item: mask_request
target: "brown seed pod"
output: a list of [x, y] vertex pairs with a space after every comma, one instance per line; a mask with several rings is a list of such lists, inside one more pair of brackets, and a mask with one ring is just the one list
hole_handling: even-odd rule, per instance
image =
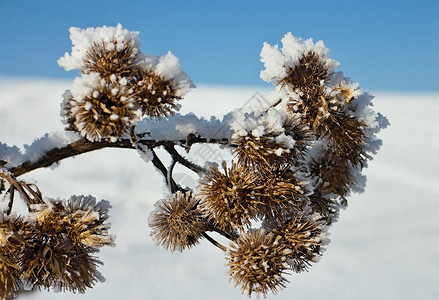
[[40, 230], [44, 228], [43, 226], [37, 226], [32, 234], [25, 236], [26, 245], [20, 255], [23, 272], [23, 280], [34, 287], [53, 288], [64, 291], [83, 292], [88, 288], [90, 288], [98, 281], [104, 281], [101, 275], [97, 270], [97, 266], [102, 263], [95, 257], [91, 254], [97, 251], [95, 248], [81, 246], [76, 244], [64, 233], [48, 233]]
[[174, 115], [175, 111], [179, 109], [179, 104], [176, 102], [182, 98], [178, 96], [171, 80], [167, 80], [151, 71], [138, 69], [139, 70], [131, 75], [132, 88], [134, 89], [137, 96], [137, 103], [141, 108], [143, 114], [151, 118], [158, 119], [164, 117], [166, 118], [170, 115]]
[[151, 214], [148, 221], [149, 225], [152, 229], [151, 235], [157, 244], [162, 244], [168, 250], [174, 251], [177, 250], [181, 251], [189, 249], [197, 244], [202, 237], [202, 233], [205, 231], [206, 227], [205, 221], [199, 208], [199, 201], [195, 199], [191, 192], [181, 192], [179, 191], [156, 203], [155, 209]]
[[19, 258], [20, 253], [23, 245], [23, 241], [19, 233], [26, 233], [30, 227], [20, 218], [12, 216], [0, 215], [0, 298], [3, 299], [13, 296], [16, 291], [22, 286], [22, 282], [21, 278], [22, 274], [22, 269]]
[[288, 161], [290, 157], [290, 149], [288, 149], [284, 146], [276, 143], [273, 138], [264, 136], [260, 137], [254, 137], [251, 133], [246, 136], [241, 136], [232, 141], [238, 145], [234, 150], [234, 154], [237, 156], [239, 165], [249, 168], [249, 167], [263, 173], [270, 172], [273, 166], [281, 164]]
[[102, 263], [92, 254], [99, 251], [96, 247], [87, 246], [81, 243], [76, 243], [69, 235], [71, 227], [76, 225], [69, 224], [70, 220], [64, 216], [65, 211], [62, 203], [57, 203], [53, 206], [47, 205], [41, 205], [40, 210], [33, 213], [33, 217], [29, 218], [32, 230], [23, 235], [24, 246], [20, 254], [20, 261], [23, 272], [23, 280], [31, 286], [50, 289], [55, 288], [64, 291], [83, 292], [88, 288], [92, 287], [97, 281], [103, 281], [103, 278], [97, 270], [97, 266]]
[[297, 89], [304, 93], [312, 94], [314, 90], [321, 86], [321, 83], [330, 79], [333, 73], [323, 60], [321, 60], [320, 56], [312, 51], [310, 51], [304, 55], [299, 60], [295, 67], [291, 68], [287, 71], [287, 76], [279, 82], [279, 84], [291, 86], [293, 89]]
[[80, 244], [92, 247], [113, 246], [114, 244], [115, 237], [108, 232], [111, 226], [108, 222], [108, 209], [111, 208], [107, 200], [102, 200], [97, 202], [95, 197], [89, 196], [73, 196], [69, 199], [62, 202], [63, 209], [61, 213], [60, 213], [64, 222], [67, 223], [67, 231], [69, 236], [76, 244]]
[[114, 142], [129, 132], [129, 128], [140, 120], [141, 116], [141, 109], [137, 106], [136, 97], [133, 93], [133, 90], [128, 87], [126, 79], [113, 76], [111, 81], [100, 80], [83, 98], [75, 99], [72, 93], [65, 93], [65, 99], [62, 107], [63, 115], [68, 125], [68, 129], [72, 129], [78, 132], [84, 137], [91, 141], [98, 141], [105, 139]]
[[233, 163], [231, 168], [227, 168], [226, 164], [224, 161], [222, 165], [224, 173], [213, 167], [206, 173], [200, 181], [200, 184], [198, 196], [201, 200], [201, 205], [206, 217], [221, 229], [227, 230], [233, 228], [243, 230], [251, 225], [251, 220], [256, 218], [257, 213], [256, 206], [258, 202], [254, 194], [255, 189], [257, 189], [257, 175], [246, 167]]
[[275, 235], [282, 238], [278, 241], [281, 243], [288, 249], [287, 253], [288, 262], [293, 270], [298, 273], [308, 269], [311, 263], [318, 261], [324, 249], [324, 245], [328, 243], [326, 236], [327, 225], [324, 221], [310, 217], [307, 218], [303, 212], [300, 216], [291, 216], [285, 215], [284, 217], [270, 218], [266, 219], [264, 223], [264, 228]]
[[307, 196], [306, 197], [305, 183], [298, 180], [296, 174], [287, 168], [288, 169], [277, 169], [269, 173], [261, 175], [259, 181], [260, 187], [255, 191], [255, 195], [259, 198], [261, 204], [256, 205], [259, 214], [262, 218], [265, 216], [274, 216], [282, 215], [286, 211], [299, 210], [306, 206], [309, 200]]
[[133, 41], [127, 41], [126, 43], [119, 45], [115, 39], [111, 45], [102, 41], [100, 42], [94, 42], [90, 48], [85, 53], [81, 72], [85, 74], [96, 72], [100, 74], [104, 78], [109, 79], [111, 75], [122, 76], [124, 77], [128, 75], [139, 68], [139, 63], [142, 57], [141, 53]]
[[232, 244], [227, 256], [230, 280], [235, 282], [235, 287], [241, 284], [241, 289], [242, 293], [247, 293], [249, 297], [254, 293], [258, 295], [262, 294], [265, 297], [269, 292], [276, 293], [280, 289], [285, 287], [286, 280], [284, 276], [290, 267], [286, 262], [287, 258], [285, 255], [289, 253], [281, 243], [279, 243], [280, 238], [271, 233], [267, 233], [262, 229], [257, 230], [253, 230], [241, 235], [234, 245]]

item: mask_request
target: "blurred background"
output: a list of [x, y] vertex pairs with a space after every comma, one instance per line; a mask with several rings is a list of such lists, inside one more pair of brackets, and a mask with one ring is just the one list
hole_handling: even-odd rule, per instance
[[[73, 26], [81, 28], [122, 24], [124, 28], [140, 32], [143, 52], [161, 56], [172, 50], [197, 86], [182, 102], [182, 113], [193, 112], [201, 116], [220, 116], [248, 102], [256, 92], [265, 93], [272, 87], [258, 78], [263, 65], [258, 59], [263, 42], [278, 44], [285, 33], [290, 32], [297, 36], [322, 40], [331, 51], [331, 57], [339, 61], [345, 74], [375, 95], [375, 109], [387, 117], [392, 125], [378, 134], [385, 144], [365, 171], [368, 179], [365, 193], [351, 195], [348, 206], [331, 230], [331, 243], [321, 260], [306, 273], [289, 276], [290, 284], [276, 296], [269, 295], [268, 299], [435, 299], [439, 291], [439, 225], [438, 156], [439, 150], [439, 2], [432, 1], [216, 1], [211, 3], [204, 1], [15, 1], [0, 1], [0, 141], [22, 148], [47, 132], [64, 130], [59, 115], [61, 96], [79, 73], [63, 71], [55, 61], [71, 49], [68, 29]], [[23, 178], [35, 180], [46, 196], [66, 198], [73, 194], [93, 194], [96, 198], [109, 200], [113, 206], [111, 212], [112, 232], [117, 235], [117, 247], [102, 250], [100, 258], [104, 263], [100, 270], [107, 280], [83, 294], [40, 292], [21, 295], [20, 299], [246, 299], [227, 279], [224, 255], [206, 241], [184, 253], [167, 252], [151, 240], [146, 220], [155, 202], [165, 196], [162, 177], [150, 164], [145, 164], [134, 151], [107, 149], [63, 161], [59, 166], [29, 173]], [[178, 173], [180, 181], [189, 185], [197, 180], [194, 174], [181, 169]]]

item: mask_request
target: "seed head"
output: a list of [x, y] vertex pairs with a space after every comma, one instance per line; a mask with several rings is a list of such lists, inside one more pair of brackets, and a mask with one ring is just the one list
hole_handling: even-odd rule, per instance
[[103, 246], [113, 246], [115, 237], [108, 232], [111, 226], [111, 224], [107, 222], [109, 217], [108, 214], [108, 209], [111, 208], [108, 201], [104, 200], [97, 202], [95, 197], [89, 196], [82, 196], [73, 196], [69, 199], [62, 202], [63, 207], [63, 211], [61, 214], [64, 220], [68, 225], [68, 234], [73, 241], [77, 244], [81, 244], [84, 246], [97, 247], [99, 248]]
[[133, 41], [128, 40], [121, 44], [116, 40], [111, 43], [102, 41], [100, 42], [94, 42], [86, 52], [83, 62], [83, 66], [81, 70], [84, 74], [95, 72], [99, 73], [104, 78], [108, 79], [111, 75], [122, 76], [126, 76], [132, 72], [139, 68], [139, 62], [142, 56], [141, 53]]
[[299, 59], [298, 63], [292, 68], [287, 71], [287, 77], [286, 77], [280, 81], [280, 84], [286, 85], [290, 85], [293, 89], [297, 89], [303, 92], [311, 92], [321, 86], [321, 83], [326, 81], [331, 78], [333, 74], [332, 70], [326, 65], [325, 61], [320, 58], [320, 56], [312, 51], [310, 51]]
[[295, 210], [299, 210], [307, 205], [308, 201], [306, 194], [305, 183], [298, 180], [295, 173], [288, 169], [277, 169], [272, 172], [264, 174], [260, 179], [260, 188], [254, 193], [259, 197], [261, 204], [257, 206], [259, 213], [263, 216], [276, 216], [284, 214], [286, 211]]
[[152, 71], [148, 70], [139, 70], [132, 75], [133, 88], [136, 92], [138, 104], [141, 108], [143, 114], [151, 118], [158, 119], [164, 117], [166, 118], [170, 115], [174, 115], [176, 110], [181, 106], [176, 102], [182, 98], [177, 95], [172, 80], [166, 80]]
[[243, 166], [257, 170], [257, 171], [266, 173], [271, 171], [274, 164], [275, 165], [287, 161], [290, 156], [290, 150], [281, 145], [277, 144], [272, 138], [263, 136], [261, 137], [254, 137], [251, 133], [245, 136], [241, 136], [234, 140], [237, 145], [234, 152], [238, 159], [238, 163]]
[[[105, 139], [115, 142], [125, 134], [129, 132], [129, 128], [140, 120], [141, 116], [141, 111], [137, 104], [132, 90], [127, 86], [122, 78], [118, 78], [114, 76], [111, 81], [101, 80], [96, 80], [95, 85], [84, 95], [78, 96], [68, 92], [64, 94], [65, 98], [62, 107], [62, 113], [69, 126], [68, 128], [77, 131], [84, 137], [91, 141], [98, 141]], [[89, 80], [88, 78], [83, 81]]]
[[326, 223], [321, 220], [313, 217], [307, 217], [302, 212], [302, 215], [297, 217], [290, 217], [286, 216], [283, 218], [278, 217], [265, 220], [264, 226], [268, 231], [282, 238], [278, 241], [284, 245], [287, 250], [285, 251], [288, 262], [293, 270], [298, 273], [308, 269], [312, 262], [317, 262], [324, 250], [324, 247], [328, 242], [326, 235], [327, 228]]
[[234, 281], [236, 286], [241, 285], [242, 293], [247, 293], [249, 297], [254, 293], [261, 294], [265, 297], [269, 291], [276, 293], [279, 289], [284, 288], [287, 281], [284, 276], [289, 268], [289, 266], [283, 257], [284, 246], [277, 241], [280, 239], [271, 233], [267, 233], [262, 229], [257, 230], [251, 230], [243, 235], [233, 244], [228, 252], [227, 263], [230, 279]]
[[108, 235], [109, 224], [104, 223], [108, 217], [107, 212], [108, 204], [102, 201], [97, 203], [94, 197], [74, 196], [66, 201], [47, 200], [47, 203], [33, 207], [34, 211], [28, 218], [27, 222], [32, 225], [31, 230], [23, 236], [24, 246], [20, 254], [20, 259], [23, 272], [23, 280], [33, 286], [47, 288], [53, 287], [57, 289], [83, 292], [94, 285], [98, 281], [103, 281], [103, 277], [97, 270], [97, 266], [102, 263], [92, 254], [99, 252], [98, 247], [113, 244], [113, 237]]
[[181, 251], [189, 249], [198, 243], [206, 226], [205, 222], [199, 207], [199, 201], [194, 198], [192, 192], [182, 192], [178, 191], [167, 198], [159, 201], [155, 205], [155, 209], [151, 214], [149, 218], [149, 225], [152, 229], [151, 235], [157, 244], [162, 244], [168, 250], [174, 251], [177, 250]]
[[222, 229], [236, 228], [242, 230], [251, 225], [251, 220], [255, 218], [257, 212], [256, 208], [257, 200], [253, 194], [255, 189], [257, 188], [256, 183], [257, 176], [245, 167], [232, 162], [231, 168], [227, 168], [226, 163], [223, 162], [224, 173], [220, 172], [216, 167], [212, 167], [204, 176], [200, 181], [200, 188], [198, 196], [201, 198], [201, 205], [208, 219]]
[[20, 218], [12, 216], [8, 216], [1, 214], [0, 217], [0, 298], [3, 299], [14, 295], [14, 292], [20, 288], [22, 284], [21, 275], [22, 277], [22, 270], [19, 257], [23, 244], [20, 234], [28, 231], [28, 225]]
[[[23, 271], [23, 280], [32, 286], [46, 288], [55, 288], [63, 291], [84, 292], [87, 288], [91, 288], [97, 281], [104, 281], [101, 275], [97, 270], [97, 266], [102, 263], [91, 254], [97, 251], [95, 248], [75, 244], [69, 236], [61, 232], [57, 233], [44, 231], [47, 228], [44, 223], [36, 224], [35, 230], [30, 234], [24, 236], [26, 245], [20, 255], [20, 259]], [[55, 222], [49, 221], [53, 224]]]

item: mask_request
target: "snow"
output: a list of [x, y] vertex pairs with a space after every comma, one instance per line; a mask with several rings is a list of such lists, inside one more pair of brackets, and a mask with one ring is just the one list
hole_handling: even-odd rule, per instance
[[[169, 51], [166, 55], [162, 56], [147, 55], [141, 63], [142, 67], [146, 70], [151, 71], [160, 76], [166, 81], [170, 81], [175, 93], [176, 97], [182, 97], [188, 93], [192, 89], [196, 87], [188, 75], [184, 72], [179, 63], [179, 59]], [[152, 91], [152, 94], [155, 94], [155, 91]], [[148, 89], [152, 88], [148, 85]]]
[[323, 64], [327, 66], [329, 73], [339, 67], [339, 63], [335, 60], [330, 58], [328, 54], [329, 53], [329, 49], [325, 47], [324, 43], [321, 41], [314, 43], [311, 38], [304, 40], [301, 38], [293, 36], [290, 31], [281, 39], [282, 47], [279, 52], [279, 45], [272, 46], [267, 43], [264, 43], [261, 53], [261, 62], [264, 62], [265, 69], [260, 72], [260, 78], [268, 82], [277, 82], [283, 79], [287, 75], [287, 71], [289, 68], [293, 68], [304, 55], [311, 51], [318, 55], [321, 59]]
[[[384, 141], [382, 148], [366, 170], [367, 184], [364, 194], [350, 196], [348, 208], [342, 211], [338, 222], [330, 228], [331, 242], [319, 263], [314, 264], [309, 271], [286, 277], [290, 282], [277, 296], [268, 295], [267, 299], [399, 299], [435, 299], [438, 293], [439, 263], [437, 252], [439, 225], [437, 218], [439, 191], [437, 187], [439, 162], [435, 159], [439, 150], [437, 115], [439, 109], [438, 94], [391, 94], [375, 93], [374, 108], [388, 117], [391, 125], [377, 135]], [[173, 253], [156, 246], [149, 236], [150, 230], [147, 226], [147, 218], [157, 200], [166, 197], [163, 179], [150, 163], [145, 164], [135, 150], [107, 149], [85, 154], [79, 157], [63, 161], [57, 169], [37, 170], [22, 177], [35, 179], [46, 197], [67, 198], [75, 194], [91, 194], [98, 199], [108, 199], [113, 207], [109, 212], [112, 228], [109, 233], [116, 234], [116, 248], [104, 248], [98, 257], [105, 263], [99, 270], [108, 279], [83, 294], [40, 292], [22, 295], [19, 299], [183, 299], [248, 299], [227, 279], [224, 254], [205, 240], [189, 251]], [[64, 127], [59, 118], [59, 103], [63, 92], [72, 83], [42, 80], [0, 79], [0, 141], [9, 145], [31, 144], [34, 138], [43, 136], [45, 132], [60, 131]], [[257, 91], [266, 93], [258, 88], [238, 87], [202, 86], [189, 93], [182, 102], [182, 115], [192, 111], [208, 120], [212, 114], [219, 120], [228, 112], [247, 103]], [[181, 167], [179, 172], [196, 181], [194, 172], [185, 173]], [[204, 124], [193, 118], [195, 128]], [[212, 235], [226, 245], [227, 241]], [[209, 106], [204, 104], [208, 96]], [[189, 129], [181, 129], [186, 134]]]
[[191, 113], [186, 114], [177, 114], [167, 119], [154, 120], [152, 119], [144, 119], [137, 124], [136, 133], [144, 133], [148, 132], [148, 139], [157, 140], [161, 140], [166, 139], [176, 141], [186, 139], [188, 135], [192, 133], [198, 136], [210, 139], [230, 139], [232, 134], [229, 123], [231, 115], [227, 115], [223, 118], [221, 120], [215, 117], [207, 119], [203, 117], [199, 117]]
[[70, 27], [70, 36], [73, 46], [71, 52], [71, 54], [67, 53], [58, 60], [58, 64], [67, 71], [75, 69], [81, 69], [86, 52], [93, 43], [99, 44], [103, 43], [108, 50], [116, 49], [118, 51], [122, 50], [124, 46], [131, 42], [135, 50], [140, 48], [139, 32], [133, 31], [128, 31], [127, 29], [123, 29], [121, 24], [119, 24], [115, 27], [109, 27], [105, 26], [101, 27], [82, 29], [75, 27]]

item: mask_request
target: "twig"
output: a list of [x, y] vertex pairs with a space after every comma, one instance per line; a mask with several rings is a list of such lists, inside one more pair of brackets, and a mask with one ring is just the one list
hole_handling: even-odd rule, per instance
[[219, 243], [208, 235], [207, 233], [203, 232], [202, 235], [210, 242], [214, 245], [221, 249], [221, 250], [225, 252], [226, 250], [227, 252], [227, 248]]
[[166, 184], [171, 187], [171, 191], [172, 189], [172, 187], [178, 187], [178, 186], [175, 182], [172, 177], [168, 179], [168, 171], [167, 169], [161, 161], [153, 149], [150, 148], [151, 153], [152, 151], [153, 157], [152, 162], [156, 169], [160, 171], [164, 177], [166, 181]]
[[204, 168], [188, 160], [178, 153], [178, 152], [175, 148], [175, 144], [168, 142], [163, 145], [165, 149], [172, 157], [175, 160], [182, 165], [193, 171], [198, 174], [198, 173], [205, 172]]
[[[79, 155], [85, 153], [105, 148], [120, 148], [135, 149], [132, 143], [131, 139], [122, 139], [114, 143], [106, 141], [92, 142], [85, 139], [81, 139], [66, 146], [59, 148], [55, 148], [47, 152], [40, 158], [36, 161], [27, 161], [20, 165], [9, 169], [9, 170], [13, 176], [19, 176], [34, 170], [36, 169], [48, 167], [55, 163], [67, 158]], [[167, 143], [171, 142], [177, 145], [183, 145], [188, 141], [184, 140], [175, 141], [163, 140], [160, 141], [139, 139], [138, 143], [146, 146], [151, 149], [156, 147], [163, 146]], [[200, 137], [196, 137], [191, 143], [210, 143], [226, 145], [233, 147], [233, 146], [228, 139], [209, 139]]]
[[[28, 188], [25, 183], [17, 181], [9, 172], [0, 171], [0, 176], [8, 181], [11, 187], [10, 188], [17, 190], [25, 201], [28, 207], [29, 212], [31, 210], [30, 208], [32, 204], [34, 204], [30, 197], [29, 196], [22, 187], [23, 185]], [[12, 202], [11, 204], [11, 210], [12, 208]]]
[[173, 159], [168, 169], [167, 174], [167, 181], [169, 184], [171, 193], [174, 193], [180, 189], [178, 185], [177, 185], [173, 179], [172, 174], [174, 167], [176, 163], [176, 160]]
[[8, 206], [5, 212], [5, 214], [9, 216], [11, 214], [14, 200], [14, 194], [15, 190], [13, 186], [11, 185], [8, 190], [7, 192], [9, 195], [9, 201]]
[[220, 229], [210, 222], [208, 224], [207, 230], [209, 231], [216, 232], [225, 237], [231, 241], [235, 241], [239, 238], [239, 234], [238, 234], [235, 232], [231, 232], [225, 231]]

